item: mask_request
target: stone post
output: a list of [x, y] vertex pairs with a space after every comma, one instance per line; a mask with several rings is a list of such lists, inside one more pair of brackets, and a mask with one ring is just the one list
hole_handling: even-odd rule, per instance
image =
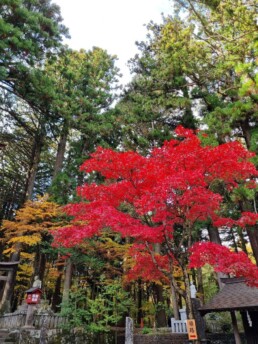
[[125, 344], [133, 344], [133, 322], [132, 318], [128, 317], [126, 317], [126, 323], [125, 340]]
[[34, 324], [33, 326], [34, 320], [34, 315], [36, 311], [36, 305], [33, 304], [29, 304], [28, 307], [27, 311], [25, 324], [24, 328], [34, 328]]

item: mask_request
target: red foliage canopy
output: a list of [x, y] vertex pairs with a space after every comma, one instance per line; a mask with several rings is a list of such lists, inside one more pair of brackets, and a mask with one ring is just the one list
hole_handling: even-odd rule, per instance
[[97, 172], [105, 178], [105, 184], [85, 184], [77, 190], [80, 197], [85, 200], [77, 204], [70, 204], [66, 206], [66, 213], [74, 217], [73, 224], [54, 233], [55, 244], [70, 247], [78, 244], [86, 238], [98, 235], [103, 228], [108, 227], [124, 236], [134, 237], [136, 242], [163, 243], [173, 239], [175, 225], [181, 227], [187, 235], [191, 237], [191, 231], [197, 221], [211, 221], [214, 226], [238, 226], [242, 227], [256, 223], [258, 219], [258, 215], [253, 213], [244, 213], [237, 219], [225, 218], [220, 216], [220, 209], [224, 199], [220, 194], [213, 192], [210, 186], [216, 179], [222, 181], [229, 192], [241, 184], [245, 183], [247, 187], [253, 187], [252, 179], [258, 175], [254, 165], [249, 161], [253, 154], [249, 152], [237, 141], [224, 144], [216, 147], [202, 146], [200, 140], [191, 130], [178, 127], [176, 131], [178, 138], [164, 143], [163, 147], [153, 149], [147, 157], [134, 152], [118, 152], [100, 147], [92, 154], [90, 159], [85, 161], [81, 167], [82, 172], [90, 173]]

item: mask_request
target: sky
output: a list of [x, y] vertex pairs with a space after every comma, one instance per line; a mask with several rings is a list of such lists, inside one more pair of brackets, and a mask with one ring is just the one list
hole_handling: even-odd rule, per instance
[[172, 13], [172, 4], [171, 0], [53, 0], [53, 2], [59, 5], [61, 9], [61, 13], [64, 20], [64, 24], [69, 28], [71, 39], [65, 42], [73, 49], [84, 49], [89, 50], [94, 46], [102, 48], [112, 55], [117, 55], [118, 59], [117, 65], [120, 69], [123, 76], [121, 80], [123, 85], [130, 81], [130, 73], [126, 62], [137, 53], [137, 48], [134, 42], [145, 40], [147, 31], [144, 25], [148, 23], [152, 20], [158, 23], [162, 22], [161, 12], [167, 15]]

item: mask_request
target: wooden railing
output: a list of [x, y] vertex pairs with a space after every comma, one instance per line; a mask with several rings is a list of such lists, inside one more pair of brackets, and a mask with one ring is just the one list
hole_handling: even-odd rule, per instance
[[[34, 315], [34, 325], [36, 329], [39, 328], [56, 329], [61, 327], [65, 322], [65, 318], [58, 315], [55, 315], [42, 314], [38, 315]], [[11, 314], [6, 314], [2, 316], [0, 316], [0, 329], [13, 329], [22, 327], [25, 325], [26, 315], [27, 314], [21, 313], [9, 313]]]
[[187, 333], [186, 321], [179, 320], [175, 320], [175, 318], [171, 318], [171, 327], [172, 333]]

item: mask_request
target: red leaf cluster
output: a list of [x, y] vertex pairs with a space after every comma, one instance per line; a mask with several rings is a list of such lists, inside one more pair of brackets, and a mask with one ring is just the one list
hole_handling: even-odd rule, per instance
[[258, 287], [258, 267], [252, 263], [247, 255], [243, 251], [237, 252], [233, 252], [228, 248], [224, 246], [209, 242], [204, 243], [197, 243], [192, 246], [190, 259], [189, 268], [195, 268], [204, 266], [206, 264], [213, 266], [216, 272], [221, 272], [227, 274], [233, 275], [235, 277], [245, 277], [247, 282], [249, 285]]
[[163, 272], [169, 272], [168, 268], [169, 264], [168, 260], [168, 256], [163, 256], [155, 253], [155, 263], [149, 253], [146, 249], [145, 245], [136, 244], [129, 250], [128, 255], [132, 257], [134, 261], [133, 265], [128, 272], [126, 276], [126, 280], [129, 281], [135, 280], [136, 278], [140, 278], [145, 281], [155, 281], [157, 282], [164, 281], [168, 282], [166, 277], [165, 277]]

